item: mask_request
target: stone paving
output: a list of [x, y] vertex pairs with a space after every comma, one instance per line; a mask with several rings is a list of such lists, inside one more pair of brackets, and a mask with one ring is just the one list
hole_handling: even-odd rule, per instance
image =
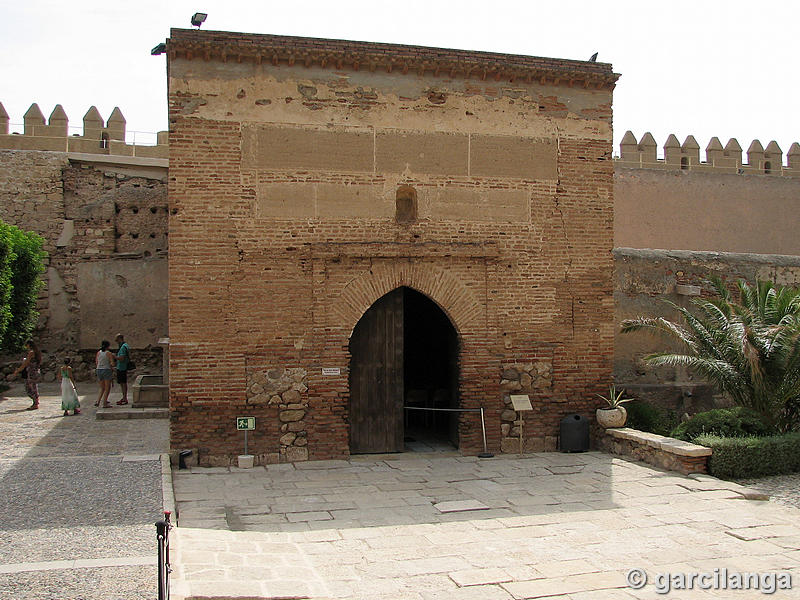
[[[800, 511], [792, 507], [747, 498], [763, 497], [739, 485], [705, 476], [686, 477], [609, 455], [593, 452], [580, 454], [545, 453], [484, 459], [438, 454], [358, 457], [348, 461], [327, 461], [268, 466], [251, 469], [199, 468], [172, 472], [180, 525], [173, 536], [174, 564], [172, 595], [179, 600], [194, 598], [433, 599], [501, 599], [550, 598], [577, 600], [664, 598], [656, 586], [660, 574], [702, 572], [780, 572], [792, 577], [794, 589], [775, 592], [777, 598], [800, 598]], [[670, 598], [753, 598], [759, 591], [707, 590], [697, 588], [690, 591], [673, 590]], [[634, 567], [646, 570], [651, 582], [642, 589], [629, 588], [625, 574]]]
[[[196, 468], [172, 472], [181, 522], [172, 532], [173, 600], [237, 598], [390, 599], [500, 599], [549, 598], [583, 600], [639, 598], [753, 598], [758, 591], [675, 590], [667, 595], [657, 593], [656, 577], [662, 573], [779, 572], [792, 575], [795, 589], [775, 592], [777, 598], [800, 598], [800, 509], [771, 502], [748, 500], [760, 496], [739, 485], [704, 476], [688, 478], [601, 453], [569, 454], [548, 453], [480, 459], [441, 453], [421, 453], [261, 467], [249, 470]], [[25, 412], [28, 402], [18, 385], [0, 400], [0, 492], [4, 517], [0, 532], [0, 598], [31, 600], [140, 600], [155, 598], [154, 522], [161, 514], [162, 474], [157, 454], [167, 451], [167, 420], [95, 421], [92, 388], [85, 386], [84, 416], [61, 418], [57, 385], [44, 386], [41, 410]], [[645, 569], [651, 581], [643, 590], [629, 588], [625, 574], [634, 567]], [[777, 485], [791, 499], [791, 479]]]
[[41, 407], [37, 412], [24, 410], [30, 403], [19, 384], [3, 394], [0, 404], [0, 496], [2, 511], [0, 526], [0, 598], [18, 600], [142, 600], [156, 597], [156, 548], [154, 523], [162, 514], [162, 462], [159, 455], [167, 449], [168, 424], [167, 420], [96, 421], [94, 403], [96, 387], [79, 383], [83, 415], [63, 417], [60, 408], [60, 387], [56, 384], [40, 385]]

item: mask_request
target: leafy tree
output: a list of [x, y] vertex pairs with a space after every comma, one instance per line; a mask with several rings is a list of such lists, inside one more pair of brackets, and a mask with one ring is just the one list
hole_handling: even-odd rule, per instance
[[0, 221], [0, 350], [7, 352], [18, 351], [33, 332], [38, 316], [36, 305], [39, 291], [43, 285], [40, 275], [44, 272], [46, 255], [42, 247], [44, 239], [32, 232], [26, 232]]
[[622, 321], [622, 333], [644, 330], [679, 341], [685, 353], [660, 352], [648, 356], [644, 359], [652, 366], [684, 366], [716, 385], [736, 404], [755, 410], [771, 425], [782, 431], [800, 428], [800, 290], [775, 285], [771, 282], [758, 281], [754, 287], [743, 281], [738, 282], [738, 301], [734, 299], [720, 278], [710, 281], [718, 297], [692, 299], [697, 314], [668, 301], [683, 317], [685, 326], [660, 318], [643, 317]]

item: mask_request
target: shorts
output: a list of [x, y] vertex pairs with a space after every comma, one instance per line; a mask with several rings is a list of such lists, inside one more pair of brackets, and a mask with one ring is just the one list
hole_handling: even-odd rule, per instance
[[117, 369], [116, 372], [116, 379], [117, 383], [122, 384], [126, 384], [128, 380], [127, 377], [127, 370], [121, 370]]
[[108, 381], [112, 380], [113, 374], [111, 369], [96, 369], [97, 377], [99, 381]]

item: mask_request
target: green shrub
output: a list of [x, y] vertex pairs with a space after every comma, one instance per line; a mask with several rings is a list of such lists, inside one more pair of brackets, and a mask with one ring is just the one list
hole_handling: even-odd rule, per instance
[[628, 403], [626, 407], [628, 415], [626, 426], [638, 430], [668, 436], [678, 423], [678, 419], [675, 413], [661, 408], [643, 400], [638, 399]]
[[25, 341], [31, 336], [38, 317], [36, 307], [39, 291], [43, 285], [40, 275], [45, 271], [44, 261], [47, 255], [42, 249], [43, 239], [33, 232], [26, 232], [0, 221], [0, 347], [5, 352], [13, 352], [21, 349]]
[[712, 455], [709, 462], [709, 471], [713, 476], [729, 479], [738, 479], [800, 472], [800, 431], [783, 435], [764, 437], [724, 437], [705, 435], [698, 437], [694, 442], [712, 448]]
[[[10, 227], [0, 220], [0, 341], [2, 341], [4, 335], [12, 318], [11, 305], [11, 297], [13, 289], [12, 280], [12, 272], [11, 265], [15, 257], [12, 247], [12, 232]], [[4, 346], [0, 345], [0, 349], [4, 349]]]
[[705, 434], [726, 437], [768, 436], [777, 433], [774, 429], [763, 421], [762, 417], [756, 411], [743, 407], [738, 406], [731, 408], [716, 409], [697, 414], [687, 421], [677, 426], [671, 433], [671, 437], [686, 441], [693, 441], [699, 436]]

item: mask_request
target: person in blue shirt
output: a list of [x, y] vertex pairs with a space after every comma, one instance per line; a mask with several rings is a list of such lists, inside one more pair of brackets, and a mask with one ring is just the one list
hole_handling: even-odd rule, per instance
[[127, 377], [128, 367], [130, 363], [130, 350], [128, 344], [124, 342], [124, 337], [122, 333], [118, 333], [115, 340], [120, 346], [115, 357], [116, 361], [116, 377], [117, 381], [120, 385], [122, 393], [122, 399], [115, 404], [119, 405], [124, 405], [128, 404], [127, 391]]

